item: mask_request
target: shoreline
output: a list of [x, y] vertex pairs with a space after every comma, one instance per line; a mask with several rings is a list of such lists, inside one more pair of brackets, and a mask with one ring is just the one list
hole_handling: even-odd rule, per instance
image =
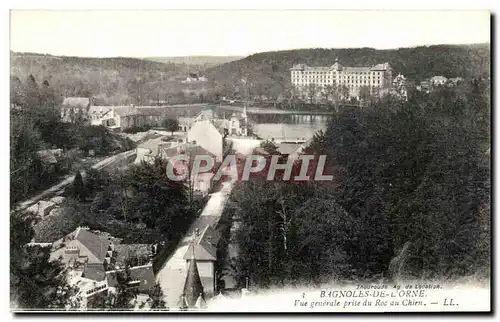
[[[175, 110], [182, 109], [189, 111], [190, 110], [200, 110], [212, 108], [219, 108], [225, 110], [239, 112], [243, 112], [243, 105], [214, 104], [216, 103], [196, 103], [192, 104], [180, 104], [170, 105], [154, 106], [158, 108], [163, 108], [172, 112]], [[291, 114], [300, 115], [323, 115], [330, 116], [334, 112], [328, 111], [319, 111], [297, 110], [285, 110], [272, 108], [262, 107], [247, 107], [247, 112], [251, 114], [274, 114], [293, 115]], [[137, 106], [138, 109], [152, 107], [150, 106]]]
[[[251, 114], [285, 114], [308, 115], [325, 115], [330, 116], [334, 112], [323, 111], [325, 112], [319, 111], [295, 110], [285, 110], [270, 108], [247, 107], [247, 112]], [[217, 105], [219, 108], [233, 111], [242, 112], [243, 110], [243, 106], [229, 105]]]

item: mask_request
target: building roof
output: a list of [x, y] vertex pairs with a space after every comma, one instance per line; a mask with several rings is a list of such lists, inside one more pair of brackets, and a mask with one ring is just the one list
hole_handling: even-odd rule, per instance
[[152, 152], [147, 156], [158, 156], [160, 150], [160, 146], [163, 146], [163, 149], [167, 148], [171, 146], [177, 146], [177, 142], [167, 142], [163, 140], [166, 137], [164, 136], [158, 138], [147, 140], [143, 142], [138, 145], [138, 148], [148, 149]]
[[340, 63], [339, 65], [337, 58], [335, 62], [330, 68], [332, 70], [342, 70], [343, 68], [343, 67]]
[[370, 70], [379, 71], [386, 70], [390, 69], [389, 63], [385, 62], [387, 63], [378, 64], [370, 68]]
[[79, 241], [81, 244], [87, 248], [92, 256], [88, 256], [89, 260], [87, 261], [90, 263], [100, 263], [104, 262], [109, 247], [112, 243], [107, 237], [101, 236], [92, 233], [86, 229], [79, 227], [75, 234], [74, 239]]
[[446, 77], [438, 75], [439, 76], [434, 76], [430, 79], [431, 81], [442, 80], [446, 81], [447, 79]]
[[211, 261], [215, 261], [217, 258], [217, 245], [220, 239], [218, 232], [209, 225], [206, 225], [204, 229], [201, 232], [199, 236], [195, 237], [192, 244], [190, 244], [186, 253], [184, 257], [187, 260], [192, 259], [193, 255], [196, 260]]
[[62, 204], [67, 199], [64, 197], [60, 196], [56, 196], [52, 198], [49, 201], [54, 203], [58, 205]]
[[371, 68], [369, 67], [345, 67], [344, 66], [343, 71], [348, 72], [370, 72]]
[[202, 120], [210, 120], [214, 118], [214, 113], [212, 109], [205, 109], [196, 114], [194, 118], [199, 118]]
[[163, 148], [161, 152], [162, 152], [162, 155], [167, 156], [165, 157], [171, 158], [180, 154], [179, 151], [179, 147], [184, 153], [182, 154], [185, 154], [194, 158], [195, 156], [200, 155], [208, 156], [213, 158], [216, 156], [215, 155], [202, 147], [198, 145], [196, 145], [181, 143], [183, 144], [172, 146], [174, 147]]
[[199, 296], [204, 297], [204, 291], [203, 287], [198, 270], [197, 266], [196, 259], [192, 258], [190, 261], [186, 279], [184, 286], [184, 293], [187, 303], [189, 307], [194, 307]]
[[91, 106], [89, 109], [88, 114], [91, 115], [99, 115], [97, 116], [102, 117], [104, 116], [112, 111], [112, 107], [108, 106]]
[[390, 69], [389, 63], [383, 63], [372, 66], [355, 67], [345, 66], [341, 65], [336, 59], [335, 63], [329, 67], [320, 66], [316, 66], [312, 67], [305, 64], [298, 64], [293, 66], [290, 70], [302, 70], [319, 71], [342, 70], [349, 72], [367, 72], [372, 71], [385, 70]]
[[37, 151], [36, 154], [40, 159], [43, 163], [48, 164], [55, 164], [57, 163], [57, 159], [54, 153], [50, 150], [39, 150], [41, 151]]
[[[129, 270], [132, 281], [140, 281], [143, 288], [151, 288], [155, 283], [155, 278], [152, 266], [152, 264], [145, 265], [132, 267]], [[117, 277], [118, 273], [123, 272], [125, 269], [120, 269], [118, 270], [106, 271], [106, 279], [109, 286], [114, 287], [118, 284]]]
[[37, 215], [37, 216], [44, 217], [44, 216], [49, 214], [50, 211], [56, 207], [56, 204], [50, 201], [46, 201], [42, 200], [27, 208], [26, 212], [27, 211]]
[[91, 101], [89, 97], [66, 97], [68, 98], [64, 98], [63, 103], [62, 102], [63, 107], [81, 108], [85, 108], [90, 106], [91, 105]]
[[127, 260], [131, 259], [131, 260], [135, 259], [141, 264], [148, 263], [151, 259], [152, 254], [151, 245], [147, 244], [120, 244], [115, 246], [116, 258], [115, 263], [116, 267], [122, 268], [126, 266]]

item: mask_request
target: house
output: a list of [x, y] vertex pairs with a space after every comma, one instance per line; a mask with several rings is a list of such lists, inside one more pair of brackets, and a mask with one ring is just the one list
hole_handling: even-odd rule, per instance
[[459, 77], [456, 77], [448, 79], [447, 85], [450, 86], [455, 86], [463, 82], [463, 78]]
[[194, 117], [179, 117], [178, 120], [180, 130], [186, 132], [190, 129], [194, 123], [201, 121], [213, 120], [215, 117], [215, 113], [210, 109], [205, 109], [196, 114]]
[[216, 115], [213, 110], [207, 109], [200, 111], [196, 116], [192, 118], [186, 117], [178, 117], [179, 125], [180, 129], [185, 132], [190, 130], [197, 122], [210, 121], [221, 134], [225, 134], [237, 136], [248, 136], [248, 120], [247, 116], [246, 105], [243, 112], [244, 113], [233, 113], [228, 120], [225, 116], [221, 118]]
[[[80, 297], [82, 301], [81, 303], [83, 308], [102, 308], [100, 305], [100, 299], [110, 293], [116, 293], [116, 288], [119, 284], [118, 279], [118, 274], [126, 274], [125, 269], [106, 271], [106, 278], [103, 280], [98, 282], [94, 280], [83, 277], [77, 273], [73, 272], [73, 278], [70, 278], [69, 285], [77, 286], [79, 290], [77, 297]], [[136, 289], [138, 294], [148, 294], [151, 287], [155, 282], [153, 270], [151, 263], [146, 265], [133, 267], [128, 270], [131, 281], [127, 283], [129, 288]]]
[[161, 137], [159, 138], [151, 139], [143, 142], [138, 145], [136, 149], [137, 153], [136, 154], [136, 159], [134, 162], [135, 164], [139, 164], [143, 161], [147, 162], [152, 163], [156, 158], [161, 156], [162, 147], [169, 148], [177, 146], [178, 142], [173, 142], [165, 141], [165, 137]]
[[392, 93], [399, 98], [406, 101], [408, 99], [407, 86], [406, 78], [402, 74], [398, 74], [393, 80]]
[[191, 127], [194, 122], [194, 119], [189, 117], [178, 117], [178, 121], [180, 130], [184, 132], [187, 132]]
[[228, 135], [235, 136], [247, 136], [248, 134], [246, 123], [247, 121], [246, 117], [244, 113], [232, 113], [231, 117], [228, 120], [224, 119], [221, 126], [226, 130], [227, 130]]
[[123, 130], [134, 127], [141, 127], [145, 125], [143, 114], [134, 106], [121, 106], [119, 107], [114, 107], [114, 112], [115, 126], [120, 129]]
[[[144, 265], [132, 267], [129, 270], [131, 281], [128, 283], [130, 287], [137, 289], [139, 293], [147, 293], [155, 283], [155, 278], [153, 270], [152, 263], [149, 263]], [[106, 280], [108, 287], [115, 287], [118, 285], [118, 281], [117, 276], [121, 273], [125, 273], [125, 269], [117, 269], [117, 270], [106, 271]]]
[[196, 269], [199, 274], [200, 280], [206, 295], [209, 296], [213, 296], [215, 289], [215, 263], [217, 259], [217, 246], [220, 239], [220, 236], [216, 230], [209, 225], [206, 225], [202, 231], [196, 230], [194, 238], [188, 248], [184, 257], [189, 272], [190, 266], [194, 263], [196, 263]]
[[441, 86], [446, 84], [447, 82], [447, 78], [443, 76], [433, 76], [429, 81], [430, 85], [434, 87], [437, 86]]
[[201, 111], [197, 114], [196, 114], [194, 118], [193, 118], [196, 123], [198, 121], [211, 120], [215, 118], [215, 114], [213, 110], [211, 109], [206, 109]]
[[422, 81], [421, 81], [419, 86], [415, 87], [417, 88], [417, 90], [424, 92], [429, 93], [431, 86], [430, 81], [428, 80], [424, 80]]
[[[120, 244], [120, 240], [106, 234], [90, 232], [88, 228], [82, 227], [78, 227], [75, 231], [69, 234], [62, 239], [53, 243], [53, 250], [50, 256], [50, 260], [61, 260], [62, 263], [71, 268], [82, 271], [81, 277], [87, 279], [99, 282], [107, 280], [113, 283], [113, 275], [122, 270], [128, 263], [131, 271], [136, 267], [146, 267], [151, 264], [152, 248], [150, 245], [142, 244]], [[136, 272], [137, 277], [142, 277], [138, 286], [140, 290], [149, 289], [152, 285], [149, 278], [142, 278], [143, 275], [147, 274], [147, 268], [142, 268]]]
[[62, 263], [74, 268], [83, 267], [83, 276], [90, 279], [98, 281], [104, 280], [107, 266], [112, 264], [111, 260], [113, 257], [114, 245], [110, 239], [102, 236], [97, 235], [82, 227], [78, 227], [76, 231], [66, 236], [64, 246], [51, 253], [51, 260], [61, 259]]
[[41, 200], [29, 207], [28, 207], [26, 211], [35, 214], [37, 217], [42, 218], [48, 215], [51, 211], [57, 207], [57, 204], [53, 202]]
[[181, 82], [184, 83], [191, 83], [202, 82], [206, 82], [207, 80], [207, 78], [206, 77], [199, 74], [193, 73], [189, 73], [189, 74], [186, 78], [186, 79]]
[[393, 69], [388, 62], [376, 64], [376, 65], [360, 67], [348, 66], [343, 65], [336, 59], [334, 64], [330, 66], [309, 66], [305, 64], [298, 64], [293, 66], [290, 70], [291, 82], [294, 87], [302, 96], [314, 98], [314, 96], [320, 97], [320, 93], [326, 93], [328, 88], [332, 86], [345, 89], [341, 95], [344, 99], [347, 99], [355, 97], [359, 99], [361, 90], [364, 87], [371, 88], [372, 92], [376, 92], [383, 93], [392, 83], [392, 79]]
[[88, 113], [88, 116], [90, 120], [90, 124], [98, 126], [101, 125], [112, 129], [116, 127], [114, 111], [113, 107], [107, 106], [91, 106]]
[[92, 98], [88, 97], [66, 97], [63, 101], [61, 109], [61, 119], [65, 122], [71, 122], [73, 123], [78, 120], [82, 120], [87, 123], [88, 119], [88, 112], [92, 104]]
[[212, 122], [208, 120], [202, 120], [194, 123], [187, 133], [187, 138], [188, 142], [194, 142], [201, 147], [215, 156], [217, 162], [222, 162], [223, 152], [223, 136], [220, 131], [220, 130], [216, 128]]
[[[157, 157], [167, 160], [173, 160], [172, 158], [179, 155], [186, 155], [189, 161], [185, 160], [185, 161], [180, 160], [173, 164], [172, 165], [175, 170], [176, 175], [180, 176], [188, 173], [189, 169], [192, 169], [194, 161], [197, 155], [206, 156], [215, 160], [215, 155], [197, 144], [193, 142], [165, 142], [163, 136], [162, 138], [152, 139], [142, 143], [137, 148], [137, 156], [135, 162], [137, 164], [143, 162], [153, 163]], [[191, 180], [193, 191], [204, 196], [209, 193], [213, 186], [213, 180], [214, 172], [199, 173], [192, 172]]]
[[161, 107], [143, 106], [139, 106], [141, 107], [137, 107], [137, 108], [142, 115], [143, 116], [143, 120], [147, 125], [154, 126], [162, 126], [163, 121], [168, 118], [167, 111], [165, 108]]
[[52, 198], [49, 201], [57, 205], [60, 205], [64, 203], [66, 199], [67, 198], [60, 196], [56, 196]]

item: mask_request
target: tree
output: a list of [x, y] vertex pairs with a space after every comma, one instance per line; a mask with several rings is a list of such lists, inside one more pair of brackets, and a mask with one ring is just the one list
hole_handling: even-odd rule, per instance
[[324, 282], [333, 276], [340, 277], [348, 275], [347, 248], [350, 244], [354, 229], [353, 219], [323, 190], [313, 184], [298, 185], [288, 182], [246, 181], [236, 188], [234, 197], [242, 225], [236, 237], [240, 250], [240, 254], [237, 265], [242, 278], [247, 276], [256, 284], [263, 287], [284, 283], [298, 283], [302, 282], [319, 283]]
[[368, 103], [371, 102], [372, 97], [371, 88], [370, 86], [361, 86], [359, 90], [359, 95], [361, 102], [365, 103], [368, 102]]
[[34, 235], [32, 227], [33, 218], [23, 213], [13, 212], [10, 218], [10, 248], [11, 252], [10, 261], [10, 283], [11, 299], [14, 304], [20, 308], [25, 309], [64, 309], [71, 305], [70, 299], [75, 293], [75, 289], [69, 286], [66, 280], [66, 274], [63, 265], [58, 261], [49, 261], [50, 253], [50, 248], [44, 247], [26, 245]]
[[259, 146], [266, 152], [272, 155], [279, 155], [278, 149], [275, 143], [271, 141], [267, 140], [266, 141], [262, 141]]
[[342, 85], [341, 87], [340, 85], [339, 91], [341, 99], [345, 101], [350, 97], [350, 92], [349, 87], [345, 86], [347, 85]]
[[309, 83], [307, 87], [307, 96], [310, 104], [312, 104], [314, 100], [316, 97], [318, 88], [317, 87], [315, 83]]
[[83, 201], [85, 201], [87, 197], [87, 191], [85, 186], [83, 180], [81, 173], [79, 170], [77, 170], [72, 184], [72, 196], [78, 200]]
[[87, 125], [83, 126], [77, 126], [73, 128], [78, 131], [78, 146], [84, 151], [88, 152], [92, 149], [96, 155], [104, 155], [109, 153], [120, 148], [114, 137], [109, 130], [105, 127], [101, 125], [97, 126], [93, 125]]
[[117, 277], [116, 296], [114, 306], [116, 309], [120, 309], [124, 310], [133, 308], [132, 300], [137, 297], [137, 293], [136, 289], [131, 287], [129, 283], [133, 281], [130, 275], [130, 268], [128, 265], [123, 271], [118, 273]]
[[151, 302], [150, 305], [151, 309], [158, 310], [168, 310], [168, 309], [164, 300], [164, 294], [159, 283], [155, 283], [149, 294], [149, 298]]
[[39, 88], [37, 83], [33, 75], [31, 73], [28, 77], [24, 86], [24, 90], [23, 92], [24, 96], [23, 101], [23, 105], [27, 110], [32, 111], [36, 110], [39, 106], [41, 102], [40, 97]]
[[325, 91], [324, 91], [327, 98], [327, 100], [331, 101], [334, 105], [335, 106], [337, 106], [339, 99], [339, 89], [336, 85], [335, 82], [334, 84], [330, 84], [325, 87]]
[[171, 135], [173, 135], [173, 132], [179, 130], [179, 123], [177, 119], [173, 119], [169, 118], [163, 121], [163, 126], [167, 131], [171, 131]]
[[23, 85], [19, 77], [15, 76], [11, 76], [10, 79], [10, 94], [11, 104], [13, 104], [16, 106], [22, 106], [24, 93], [23, 92], [24, 90]]

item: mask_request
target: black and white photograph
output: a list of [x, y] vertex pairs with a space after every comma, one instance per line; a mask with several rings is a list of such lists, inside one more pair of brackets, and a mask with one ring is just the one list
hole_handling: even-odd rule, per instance
[[488, 10], [236, 10], [12, 9], [9, 13], [9, 157], [9, 233], [10, 311], [16, 313], [180, 313], [381, 313], [492, 312], [492, 142], [491, 47], [492, 13]]

